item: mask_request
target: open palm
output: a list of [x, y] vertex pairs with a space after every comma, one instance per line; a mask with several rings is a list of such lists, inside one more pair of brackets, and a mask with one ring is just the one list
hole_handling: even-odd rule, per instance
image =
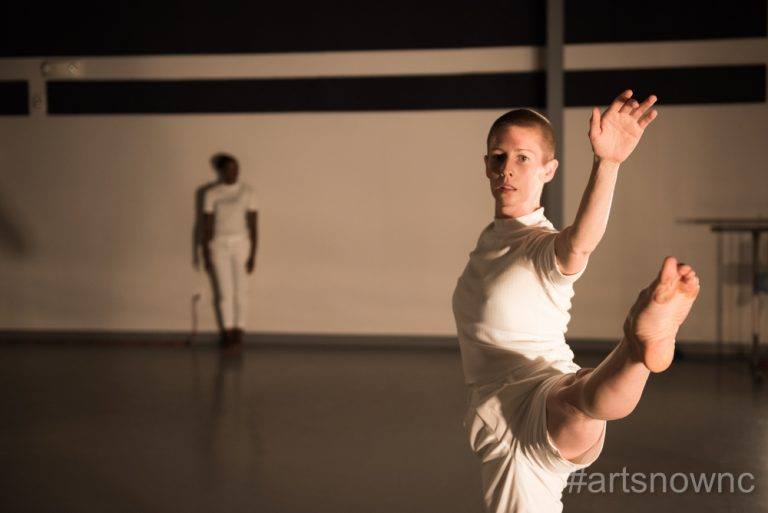
[[589, 136], [595, 155], [602, 159], [618, 163], [625, 161], [637, 145], [645, 129], [656, 117], [659, 113], [654, 109], [648, 110], [658, 99], [653, 95], [649, 96], [646, 100], [640, 103], [633, 99], [631, 90], [626, 90], [617, 97], [601, 116], [599, 108], [594, 108], [590, 120]]

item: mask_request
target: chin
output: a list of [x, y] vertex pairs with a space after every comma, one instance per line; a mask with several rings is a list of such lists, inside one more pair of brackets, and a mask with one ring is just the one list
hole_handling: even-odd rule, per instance
[[504, 198], [497, 197], [497, 203], [500, 207], [507, 208], [512, 208], [516, 207], [519, 203], [520, 202], [514, 201], [505, 201]]

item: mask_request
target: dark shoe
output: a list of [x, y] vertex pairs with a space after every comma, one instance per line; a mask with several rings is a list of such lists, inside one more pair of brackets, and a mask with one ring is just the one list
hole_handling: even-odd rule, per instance
[[219, 342], [220, 348], [225, 349], [232, 345], [233, 338], [232, 331], [234, 330], [228, 330], [226, 329], [221, 331], [220, 336]]
[[232, 329], [227, 331], [227, 342], [223, 349], [224, 354], [230, 356], [236, 356], [240, 354], [241, 350], [242, 330]]

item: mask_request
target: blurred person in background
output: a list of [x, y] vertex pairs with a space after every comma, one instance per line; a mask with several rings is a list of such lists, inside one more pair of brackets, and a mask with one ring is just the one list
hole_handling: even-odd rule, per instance
[[258, 216], [256, 196], [252, 188], [239, 179], [239, 164], [234, 156], [226, 154], [217, 154], [212, 159], [214, 167], [220, 174], [220, 182], [206, 191], [203, 203], [203, 254], [206, 270], [213, 274], [214, 291], [221, 320], [221, 344], [223, 348], [234, 349], [241, 347], [245, 328], [248, 303], [248, 275], [252, 273], [255, 267], [258, 233], [257, 224]]

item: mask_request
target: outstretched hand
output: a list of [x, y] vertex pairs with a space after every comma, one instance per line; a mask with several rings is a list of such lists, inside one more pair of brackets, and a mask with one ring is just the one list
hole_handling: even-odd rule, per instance
[[601, 116], [599, 108], [594, 108], [590, 120], [589, 136], [594, 153], [599, 158], [611, 162], [620, 163], [627, 159], [638, 143], [646, 127], [657, 117], [658, 113], [655, 109], [649, 109], [658, 99], [652, 94], [641, 103], [632, 98], [632, 90], [626, 90], [617, 97]]

